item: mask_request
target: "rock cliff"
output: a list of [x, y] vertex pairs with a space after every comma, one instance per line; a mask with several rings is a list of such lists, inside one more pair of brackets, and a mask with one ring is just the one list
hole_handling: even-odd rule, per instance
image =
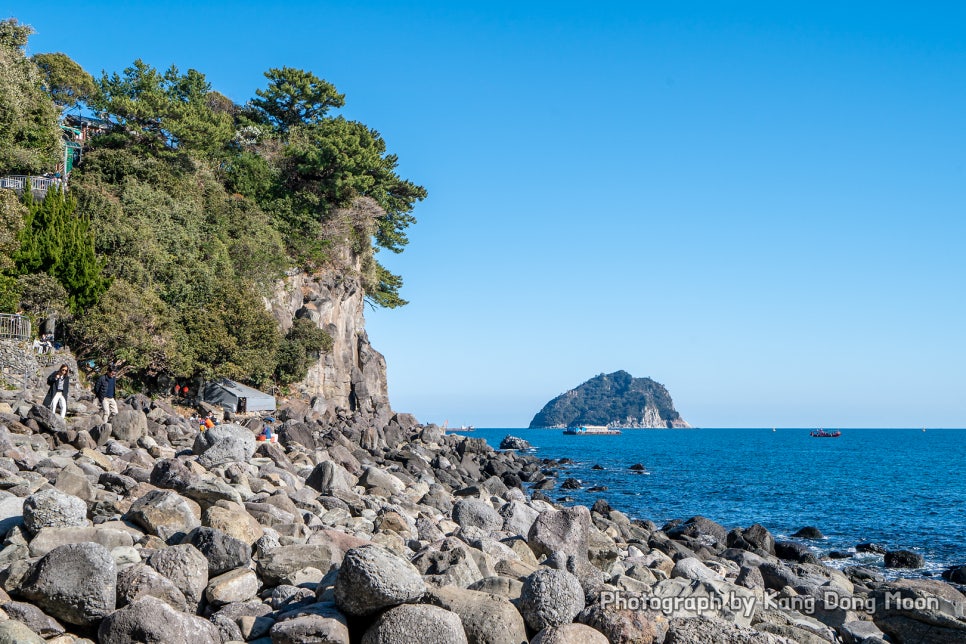
[[664, 386], [649, 378], [635, 378], [623, 370], [610, 374], [601, 374], [550, 401], [530, 422], [530, 428], [588, 425], [605, 425], [628, 428], [686, 428], [690, 426], [675, 409], [669, 393]]
[[273, 295], [266, 303], [284, 332], [291, 328], [293, 321], [298, 318], [310, 319], [333, 339], [332, 349], [322, 355], [299, 386], [303, 394], [315, 399], [313, 406], [319, 412], [347, 411], [361, 414], [378, 427], [383, 427], [392, 415], [388, 395], [385, 358], [371, 346], [365, 328], [364, 308], [365, 302], [364, 276], [371, 259], [371, 250], [359, 252], [353, 248], [351, 237], [366, 234], [365, 227], [375, 214], [370, 204], [361, 204], [345, 211], [342, 219], [344, 243], [331, 247], [329, 264], [312, 273], [294, 269], [276, 283]]

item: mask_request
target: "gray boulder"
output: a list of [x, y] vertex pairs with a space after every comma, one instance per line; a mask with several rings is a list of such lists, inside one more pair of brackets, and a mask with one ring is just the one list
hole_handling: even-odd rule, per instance
[[306, 485], [326, 495], [339, 491], [344, 492], [350, 491], [359, 480], [340, 465], [331, 461], [323, 461], [316, 466], [306, 479]]
[[273, 586], [290, 581], [297, 572], [309, 568], [314, 568], [324, 574], [332, 568], [334, 551], [332, 544], [294, 544], [275, 548], [261, 556], [257, 562], [257, 572], [267, 586]]
[[1, 606], [9, 619], [16, 620], [25, 624], [34, 632], [46, 638], [62, 635], [65, 631], [64, 627], [54, 619], [32, 604], [21, 602], [10, 601]]
[[0, 644], [45, 644], [45, 639], [33, 631], [25, 624], [15, 619], [11, 619], [0, 622]]
[[251, 550], [249, 545], [242, 541], [232, 537], [219, 530], [208, 527], [199, 527], [193, 529], [182, 539], [181, 543], [193, 545], [208, 560], [208, 573], [211, 578], [237, 568], [248, 567], [251, 562]]
[[526, 628], [523, 618], [510, 601], [504, 597], [476, 591], [449, 586], [429, 591], [428, 602], [457, 614], [462, 622], [464, 631], [470, 644], [519, 644], [526, 641]]
[[152, 490], [134, 502], [126, 515], [127, 519], [143, 528], [151, 534], [166, 538], [179, 532], [187, 532], [200, 525], [200, 508], [195, 502], [188, 499], [171, 490]]
[[92, 542], [59, 546], [33, 564], [24, 579], [19, 591], [22, 596], [34, 602], [49, 614], [68, 623], [82, 626], [93, 625], [116, 609], [117, 568], [110, 552], [101, 545]]
[[582, 505], [557, 511], [543, 512], [537, 517], [530, 529], [527, 539], [533, 553], [538, 557], [556, 552], [574, 556], [582, 560], [587, 560], [590, 525], [591, 519], [589, 510]]
[[187, 543], [163, 549], [152, 554], [148, 560], [149, 565], [174, 583], [184, 594], [190, 610], [196, 608], [200, 603], [209, 580], [208, 573], [208, 563], [204, 556], [195, 548]]
[[585, 606], [584, 593], [579, 580], [572, 574], [564, 570], [548, 569], [540, 569], [528, 576], [524, 582], [519, 607], [526, 622], [534, 631], [571, 622]]
[[531, 644], [608, 644], [608, 638], [595, 629], [583, 624], [575, 623], [570, 623], [554, 627], [550, 627], [542, 630], [531, 640]]
[[199, 455], [198, 463], [209, 469], [217, 465], [232, 462], [248, 462], [254, 454], [256, 447], [255, 435], [247, 428], [236, 424], [226, 423], [198, 433], [193, 444], [192, 451]]
[[270, 630], [272, 644], [304, 644], [309, 643], [332, 644], [349, 644], [350, 640], [347, 626], [344, 620], [318, 615], [305, 615], [276, 623]]
[[884, 563], [886, 568], [922, 568], [925, 564], [925, 560], [923, 556], [917, 553], [906, 550], [900, 550], [896, 551], [889, 551], [884, 554]]
[[171, 605], [174, 609], [182, 612], [187, 610], [187, 601], [184, 594], [177, 588], [173, 582], [146, 564], [138, 563], [121, 570], [118, 575], [117, 594], [120, 602], [125, 605], [132, 603], [145, 596], [152, 596], [160, 599]]
[[504, 520], [495, 509], [487, 502], [475, 499], [461, 499], [454, 504], [452, 514], [453, 521], [465, 530], [469, 528], [477, 528], [488, 532], [502, 529]]
[[222, 639], [216, 626], [203, 618], [177, 611], [168, 604], [158, 598], [147, 596], [111, 614], [102, 621], [98, 629], [98, 639], [101, 644], [129, 644], [133, 642], [141, 642], [147, 644], [221, 644]]
[[41, 529], [49, 527], [80, 527], [89, 525], [87, 518], [87, 505], [80, 499], [56, 489], [50, 488], [28, 496], [23, 503], [23, 519], [24, 527], [32, 534], [38, 533]]
[[426, 586], [419, 572], [411, 563], [380, 547], [373, 544], [350, 549], [344, 557], [335, 585], [335, 598], [337, 606], [347, 614], [361, 616], [372, 614], [382, 609], [418, 599], [424, 595]]
[[427, 605], [402, 605], [385, 612], [363, 636], [361, 644], [412, 644], [417, 641], [421, 644], [469, 644], [459, 617], [459, 615], [438, 607]]
[[111, 420], [111, 435], [117, 440], [131, 443], [136, 441], [147, 434], [147, 418], [143, 412], [139, 410], [129, 409], [122, 409]]

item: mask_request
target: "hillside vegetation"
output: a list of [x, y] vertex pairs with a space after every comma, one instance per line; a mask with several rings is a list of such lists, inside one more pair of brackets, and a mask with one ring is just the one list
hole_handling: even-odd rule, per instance
[[337, 262], [347, 245], [361, 261], [362, 282], [370, 304], [386, 307], [402, 306], [401, 278], [385, 269], [376, 258], [379, 251], [402, 252], [414, 205], [427, 195], [423, 188], [397, 175], [397, 160], [376, 130], [336, 114], [346, 99], [333, 85], [305, 70], [282, 67], [265, 71], [266, 85], [242, 106], [213, 90], [201, 71], [159, 70], [138, 59], [126, 69], [94, 78], [63, 53], [24, 55], [31, 29], [12, 20], [0, 22], [0, 157], [0, 175], [53, 173], [63, 156], [59, 119], [63, 112], [94, 114], [107, 123], [103, 131], [85, 141], [82, 161], [70, 174], [68, 191], [50, 190], [41, 202], [0, 189], [0, 311], [23, 310], [37, 322], [53, 312], [61, 318], [59, 331], [82, 360], [124, 362], [132, 376], [148, 380], [157, 376], [227, 376], [259, 384], [292, 382], [304, 376], [308, 362], [332, 341], [311, 324], [299, 323], [283, 338], [261, 300], [289, 267], [313, 271], [353, 269]]

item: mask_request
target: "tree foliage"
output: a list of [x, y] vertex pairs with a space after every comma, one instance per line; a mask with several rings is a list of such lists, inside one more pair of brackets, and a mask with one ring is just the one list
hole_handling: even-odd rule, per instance
[[251, 105], [258, 117], [270, 123], [281, 133], [286, 133], [295, 126], [320, 122], [331, 108], [344, 106], [344, 94], [340, 94], [333, 85], [307, 71], [288, 67], [269, 69], [264, 75], [269, 81], [268, 88], [256, 90], [256, 98], [251, 101]]
[[15, 19], [0, 20], [0, 175], [11, 173], [33, 174], [49, 170], [56, 164], [60, 153], [60, 133], [57, 120], [58, 111], [41, 86], [41, 76], [39, 70], [24, 54], [23, 49], [32, 30], [29, 26], [20, 25]]
[[95, 96], [98, 90], [98, 86], [93, 77], [89, 74], [78, 64], [66, 55], [62, 53], [44, 53], [35, 55], [31, 58], [42, 74], [43, 88], [58, 107], [71, 107], [81, 103], [87, 103]]

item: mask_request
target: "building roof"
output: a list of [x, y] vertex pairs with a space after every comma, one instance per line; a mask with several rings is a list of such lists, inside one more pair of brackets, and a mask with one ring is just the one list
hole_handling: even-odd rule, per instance
[[222, 379], [217, 385], [237, 396], [250, 399], [264, 397], [275, 399], [271, 394], [249, 387], [228, 379]]

